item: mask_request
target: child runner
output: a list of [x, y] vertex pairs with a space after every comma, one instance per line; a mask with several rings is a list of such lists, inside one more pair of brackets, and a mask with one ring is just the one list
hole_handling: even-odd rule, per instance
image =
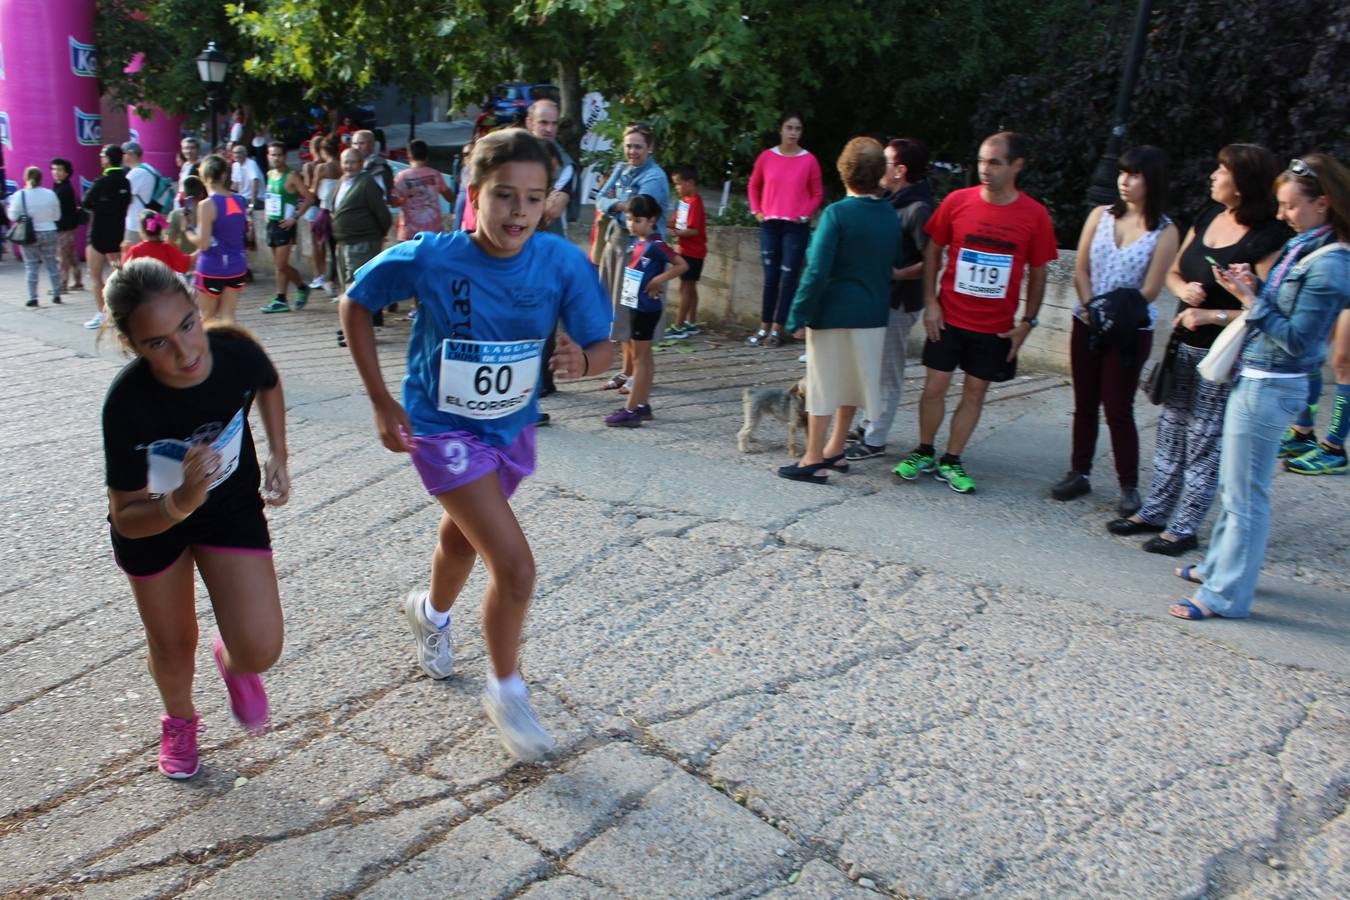
[[[518, 666], [518, 646], [536, 575], [532, 552], [507, 499], [534, 467], [539, 370], [547, 363], [559, 377], [576, 378], [606, 370], [612, 358], [610, 302], [587, 258], [564, 238], [536, 231], [549, 193], [552, 161], [545, 145], [522, 129], [507, 129], [481, 138], [474, 151], [468, 189], [470, 207], [478, 213], [475, 232], [424, 233], [390, 248], [359, 269], [341, 305], [341, 319], [354, 361], [372, 404], [382, 443], [393, 452], [408, 452], [425, 486], [443, 507], [429, 590], [411, 592], [404, 602], [423, 670], [433, 678], [447, 678], [453, 670], [449, 612], [480, 555], [490, 576], [484, 599], [483, 628], [491, 665], [482, 702], [509, 752], [521, 760], [539, 760], [554, 744], [535, 717]], [[410, 295], [418, 299], [420, 313], [412, 325], [402, 407], [385, 388], [375, 345], [372, 314]], [[541, 359], [542, 347], [561, 319], [566, 331], [550, 361]]]
[[139, 242], [128, 249], [123, 255], [124, 259], [150, 258], [159, 260], [180, 275], [185, 274], [191, 269], [194, 262], [194, 255], [189, 255], [164, 239], [169, 224], [160, 212], [147, 209], [141, 212], [139, 219]]
[[113, 555], [129, 579], [148, 638], [150, 671], [163, 699], [159, 770], [169, 778], [188, 779], [198, 771], [197, 734], [202, 727], [191, 697], [197, 636], [194, 566], [208, 589], [218, 628], [213, 638], [213, 654], [236, 718], [250, 731], [262, 730], [268, 719], [268, 701], [259, 675], [279, 658], [283, 636], [282, 616], [267, 524], [259, 491], [260, 472], [247, 417], [255, 396], [271, 453], [264, 469], [268, 504], [283, 505], [289, 496], [284, 401], [277, 373], [263, 350], [246, 332], [229, 326], [204, 331], [200, 312], [177, 275], [156, 259], [138, 259], [126, 264], [108, 280], [105, 295], [109, 316], [125, 347], [137, 357], [112, 380], [102, 412]]
[[248, 204], [244, 196], [228, 191], [226, 178], [231, 166], [223, 157], [212, 153], [201, 162], [200, 173], [208, 192], [207, 201], [197, 204], [196, 240], [200, 251], [197, 269], [196, 292], [198, 303], [207, 321], [217, 318], [225, 322], [234, 322], [239, 294], [247, 280], [248, 265], [246, 244], [249, 219]]
[[297, 239], [297, 224], [314, 201], [300, 174], [287, 166], [287, 151], [283, 142], [273, 141], [268, 144], [267, 155], [269, 166], [266, 183], [265, 202], [268, 244], [272, 251], [276, 275], [277, 294], [269, 304], [259, 310], [264, 313], [288, 312], [291, 308], [287, 299], [288, 286], [295, 283], [297, 296], [295, 309], [302, 309], [307, 303], [309, 286], [290, 262], [291, 253]]
[[635, 375], [628, 387], [628, 403], [605, 418], [605, 425], [613, 427], [640, 427], [643, 421], [653, 419], [650, 396], [654, 373], [652, 342], [663, 312], [664, 284], [688, 271], [689, 265], [654, 232], [663, 211], [658, 201], [649, 195], [639, 194], [630, 201], [627, 208], [628, 227], [635, 239], [622, 275], [623, 285], [620, 297], [621, 314], [627, 316], [630, 331]]
[[664, 337], [668, 339], [684, 339], [701, 333], [697, 323], [698, 299], [697, 284], [700, 278], [707, 252], [707, 231], [705, 207], [698, 191], [697, 169], [688, 165], [678, 165], [672, 171], [672, 180], [679, 198], [670, 233], [677, 238], [678, 253], [687, 262], [687, 269], [680, 277], [678, 314], [674, 323], [665, 330]]

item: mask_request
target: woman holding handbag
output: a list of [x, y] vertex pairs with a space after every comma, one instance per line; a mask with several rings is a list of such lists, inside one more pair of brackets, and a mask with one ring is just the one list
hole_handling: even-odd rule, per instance
[[[1066, 501], [1090, 492], [1089, 478], [1099, 429], [1098, 407], [1105, 409], [1120, 490], [1119, 515], [1128, 517], [1139, 510], [1138, 479], [1138, 434], [1134, 418], [1134, 397], [1140, 369], [1150, 353], [1156, 316], [1155, 302], [1179, 242], [1178, 230], [1164, 212], [1167, 205], [1166, 157], [1162, 150], [1147, 145], [1128, 150], [1119, 158], [1118, 199], [1114, 205], [1096, 208], [1089, 216], [1080, 236], [1073, 280], [1080, 302], [1075, 310], [1069, 346], [1075, 399], [1070, 472], [1050, 490], [1054, 499]], [[1128, 362], [1120, 350], [1107, 342], [1095, 347], [1089, 336], [1087, 305], [1091, 299], [1122, 288], [1136, 288], [1148, 302], [1148, 322], [1137, 329], [1137, 357]]]
[[1198, 215], [1168, 273], [1167, 286], [1181, 301], [1172, 327], [1181, 330], [1173, 361], [1173, 381], [1159, 417], [1151, 488], [1144, 504], [1135, 514], [1108, 522], [1108, 532], [1119, 535], [1160, 532], [1142, 545], [1146, 551], [1175, 557], [1198, 546], [1197, 532], [1212, 505], [1217, 489], [1220, 433], [1230, 385], [1210, 382], [1197, 375], [1196, 366], [1240, 306], [1217, 282], [1214, 268], [1247, 263], [1264, 278], [1290, 230], [1276, 219], [1271, 186], [1280, 169], [1271, 151], [1254, 144], [1231, 144], [1220, 150], [1217, 167], [1210, 177], [1210, 196], [1213, 202]]
[[1181, 619], [1201, 619], [1216, 616], [1241, 619], [1249, 615], [1270, 529], [1270, 489], [1285, 424], [1305, 405], [1308, 373], [1320, 370], [1326, 354], [1329, 334], [1342, 310], [1350, 303], [1350, 171], [1330, 156], [1316, 153], [1292, 160], [1276, 182], [1279, 217], [1295, 229], [1263, 285], [1245, 264], [1215, 272], [1219, 281], [1247, 310], [1238, 374], [1224, 419], [1219, 484], [1221, 508], [1203, 564], [1177, 569], [1177, 576], [1200, 585], [1193, 596], [1173, 604], [1168, 613]]
[[42, 170], [30, 165], [24, 172], [26, 186], [11, 196], [8, 206], [8, 218], [19, 227], [27, 219], [27, 228], [32, 230], [33, 241], [25, 243], [21, 242], [29, 297], [26, 306], [30, 308], [38, 307], [39, 266], [45, 266], [51, 285], [52, 303], [61, 304], [61, 285], [58, 265], [59, 257], [57, 223], [61, 216], [60, 202], [54, 192], [41, 186]]

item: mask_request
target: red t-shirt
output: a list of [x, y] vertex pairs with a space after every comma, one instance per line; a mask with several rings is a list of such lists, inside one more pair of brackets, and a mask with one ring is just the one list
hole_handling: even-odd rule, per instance
[[1021, 192], [1011, 204], [995, 206], [982, 198], [980, 185], [952, 192], [943, 200], [924, 228], [935, 243], [948, 248], [947, 263], [939, 284], [939, 298], [945, 323], [979, 333], [996, 334], [1012, 329], [1018, 308], [1025, 266], [1040, 267], [1057, 258], [1057, 243], [1049, 214], [1042, 204]]
[[[697, 236], [677, 238], [679, 254], [688, 258], [704, 259], [707, 254], [707, 230], [705, 208], [700, 195], [696, 193], [688, 197], [679, 196], [676, 200], [675, 212], [671, 220], [671, 227], [677, 229], [694, 229], [698, 231]], [[683, 216], [684, 222], [680, 224]]]
[[125, 254], [125, 258], [129, 259], [142, 258], [151, 258], [158, 259], [180, 274], [187, 273], [192, 266], [192, 260], [190, 256], [184, 253], [175, 246], [163, 241], [142, 241], [131, 247]]

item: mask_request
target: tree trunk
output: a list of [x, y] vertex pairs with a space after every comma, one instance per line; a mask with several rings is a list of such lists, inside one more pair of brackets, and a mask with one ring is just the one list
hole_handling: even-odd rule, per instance
[[576, 160], [580, 160], [580, 142], [585, 130], [584, 124], [581, 120], [583, 95], [580, 77], [581, 60], [576, 57], [558, 59], [555, 63], [557, 81], [560, 92], [560, 111], [562, 122], [558, 137], [565, 150]]

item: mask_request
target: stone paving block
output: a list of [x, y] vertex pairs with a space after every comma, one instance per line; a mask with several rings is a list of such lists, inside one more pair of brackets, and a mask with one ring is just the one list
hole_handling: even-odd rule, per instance
[[467, 809], [455, 799], [448, 800], [352, 826], [338, 826], [270, 843], [252, 856], [233, 864], [208, 880], [199, 882], [182, 896], [230, 900], [253, 900], [264, 897], [282, 897], [293, 900], [354, 893], [364, 884], [366, 873], [398, 860], [421, 842], [438, 837], [447, 823], [466, 815]]
[[490, 812], [488, 818], [517, 834], [527, 837], [533, 845], [551, 854], [566, 855], [594, 834], [614, 824], [614, 818], [625, 808], [637, 802], [657, 785], [677, 771], [668, 761], [643, 755], [633, 744], [613, 743], [587, 753], [566, 771], [549, 776], [543, 783], [516, 795]]
[[571, 875], [562, 875], [537, 882], [528, 887], [520, 897], [530, 900], [608, 900], [616, 895], [613, 889], [600, 887], [584, 879]]
[[500, 826], [479, 818], [473, 818], [450, 831], [443, 840], [392, 871], [360, 895], [367, 900], [440, 900], [448, 896], [484, 898], [509, 896], [548, 871], [551, 865], [542, 855], [528, 845], [516, 839]]
[[[434, 775], [447, 779], [457, 791], [480, 786], [486, 781], [499, 777], [514, 766], [515, 762], [501, 745], [497, 730], [482, 711], [479, 703], [476, 727], [469, 728], [463, 740], [433, 755], [427, 762], [427, 768]], [[563, 754], [589, 736], [589, 729], [550, 693], [537, 687], [531, 691], [531, 701], [540, 722], [558, 744], [558, 753]]]
[[715, 702], [688, 715], [648, 726], [648, 731], [661, 741], [663, 745], [701, 766], [730, 739], [745, 728], [757, 714], [773, 705], [777, 700], [776, 696], [766, 693], [755, 693]]
[[169, 823], [166, 827], [96, 866], [92, 871], [102, 874], [158, 862], [187, 850], [202, 849], [240, 838], [269, 840], [312, 828], [345, 803], [372, 792], [400, 772], [384, 754], [336, 735], [321, 738], [212, 802]]
[[794, 900], [852, 900], [856, 898], [877, 897], [876, 893], [860, 887], [836, 868], [818, 859], [813, 859], [802, 866], [798, 880], [792, 884], [785, 883], [765, 894], [765, 898], [790, 898]]
[[722, 794], [712, 791], [694, 777], [679, 771], [650, 791], [639, 807], [566, 860], [567, 869], [631, 897], [705, 897], [728, 893], [754, 884], [763, 886], [786, 877], [792, 866], [787, 856], [798, 849], [791, 841]]
[[1252, 900], [1259, 896], [1289, 900], [1302, 900], [1312, 898], [1350, 897], [1350, 813], [1342, 812], [1340, 816], [1306, 841], [1294, 859], [1280, 862], [1284, 866], [1274, 884], [1263, 885], [1260, 894], [1252, 893]]
[[175, 896], [201, 878], [208, 877], [215, 869], [211, 866], [177, 865], [166, 865], [153, 868], [148, 871], [111, 880], [82, 884], [62, 885], [51, 897], [60, 899], [77, 898], [81, 900], [155, 900], [168, 896]]
[[7, 830], [0, 844], [0, 894], [55, 881], [78, 869], [82, 862], [116, 847], [147, 827], [149, 823], [169, 821], [201, 800], [200, 792], [193, 790], [166, 791], [159, 789], [166, 779], [157, 772], [142, 775], [118, 786], [97, 786], [80, 796]]
[[1344, 791], [1350, 778], [1350, 695], [1339, 693], [1322, 694], [1311, 703], [1306, 719], [1289, 734], [1279, 755], [1285, 778], [1291, 786], [1297, 800], [1309, 805], [1334, 807], [1345, 800]]
[[[419, 759], [435, 746], [463, 739], [482, 725], [483, 716], [480, 698], [482, 687], [480, 679], [467, 676], [460, 672], [443, 681], [421, 677], [401, 686], [378, 700], [367, 709], [343, 723], [341, 731], [355, 739], [380, 746], [386, 752], [412, 760]], [[406, 645], [411, 654], [412, 644], [410, 638]]]
[[896, 756], [894, 742], [888, 737], [869, 737], [842, 727], [820, 710], [799, 705], [789, 698], [784, 698], [760, 714], [713, 755], [707, 767], [709, 777], [724, 782], [752, 798], [762, 815], [777, 817], [803, 837], [811, 837], [849, 800], [890, 773]]
[[443, 795], [450, 790], [450, 785], [442, 780], [421, 775], [410, 775], [388, 784], [380, 790], [380, 796], [389, 804], [403, 804], [428, 797]]

